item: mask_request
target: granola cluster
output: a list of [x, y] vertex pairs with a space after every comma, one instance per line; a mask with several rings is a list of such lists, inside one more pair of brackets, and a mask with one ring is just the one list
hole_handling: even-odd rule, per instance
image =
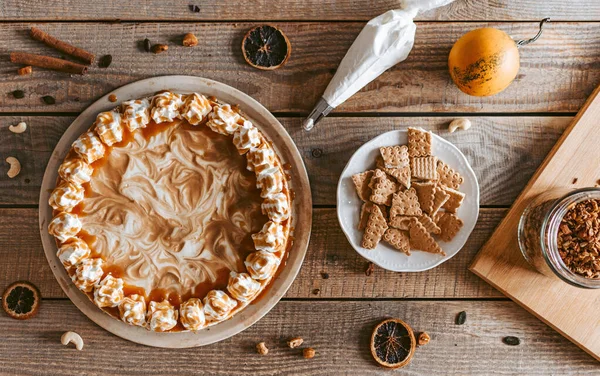
[[578, 203], [569, 208], [562, 220], [559, 229], [557, 237], [558, 250], [561, 257], [566, 266], [575, 273], [591, 279], [600, 279], [600, 200], [594, 199], [590, 199]]

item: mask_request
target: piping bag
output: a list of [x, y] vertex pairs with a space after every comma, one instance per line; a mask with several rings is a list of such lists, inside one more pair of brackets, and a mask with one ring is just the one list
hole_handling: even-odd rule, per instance
[[389, 68], [407, 58], [413, 46], [416, 29], [416, 25], [413, 21], [418, 13], [426, 11], [449, 4], [455, 0], [402, 0], [400, 9], [390, 10], [369, 21], [357, 37], [341, 62], [334, 76], [328, 85], [323, 95], [310, 114], [303, 122], [303, 128], [308, 131], [312, 129], [315, 124], [354, 94]]

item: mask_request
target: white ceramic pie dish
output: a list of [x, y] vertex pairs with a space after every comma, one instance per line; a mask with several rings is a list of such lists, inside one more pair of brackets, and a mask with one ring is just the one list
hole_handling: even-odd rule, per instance
[[[109, 93], [91, 105], [74, 121], [61, 138], [50, 158], [42, 182], [39, 205], [40, 209], [39, 218], [40, 233], [46, 257], [57, 280], [69, 298], [83, 313], [100, 326], [116, 335], [131, 341], [150, 346], [176, 348], [200, 346], [220, 341], [238, 333], [252, 325], [267, 313], [284, 295], [299, 271], [305, 255], [310, 235], [312, 216], [312, 202], [308, 177], [300, 154], [291, 138], [283, 127], [269, 111], [249, 96], [227, 85], [203, 78], [190, 76], [162, 76], [143, 80], [121, 87]], [[150, 96], [158, 91], [167, 89], [180, 93], [197, 92], [216, 97], [221, 101], [239, 105], [240, 109], [271, 142], [282, 162], [291, 166], [289, 173], [291, 177], [290, 187], [296, 194], [292, 203], [293, 211], [294, 242], [287, 259], [276, 276], [260, 297], [230, 319], [196, 332], [182, 332], [164, 333], [148, 331], [144, 328], [128, 325], [106, 314], [74, 285], [56, 255], [57, 247], [53, 236], [48, 234], [47, 225], [52, 218], [52, 210], [48, 203], [48, 197], [55, 185], [58, 173], [58, 167], [62, 162], [73, 141], [89, 128], [98, 113], [112, 108], [123, 101]], [[114, 104], [107, 99], [110, 94], [115, 94], [119, 100]]]
[[479, 185], [475, 174], [466, 158], [458, 148], [444, 139], [434, 134], [432, 138], [432, 154], [436, 156], [458, 172], [464, 177], [464, 181], [459, 190], [466, 194], [465, 200], [459, 209], [457, 215], [464, 221], [464, 226], [451, 242], [438, 242], [447, 256], [417, 251], [413, 252], [408, 256], [381, 241], [373, 251], [361, 247], [363, 232], [357, 229], [359, 221], [362, 202], [358, 196], [351, 178], [354, 174], [375, 168], [375, 159], [379, 154], [379, 147], [407, 144], [407, 130], [395, 130], [383, 134], [369, 141], [360, 147], [349, 160], [340, 177], [337, 189], [337, 212], [339, 223], [351, 246], [364, 258], [385, 269], [397, 272], [415, 272], [428, 270], [450, 259], [463, 247], [476, 224], [479, 212]]

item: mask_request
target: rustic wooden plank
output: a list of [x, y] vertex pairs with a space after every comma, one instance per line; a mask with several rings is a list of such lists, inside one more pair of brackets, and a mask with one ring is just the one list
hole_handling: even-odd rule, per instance
[[[287, 294], [287, 298], [400, 298], [404, 297], [451, 298], [479, 298], [498, 297], [502, 295], [467, 270], [467, 266], [505, 213], [505, 209], [483, 209], [476, 227], [465, 247], [452, 259], [438, 267], [424, 273], [395, 273], [376, 268], [371, 276], [366, 276], [367, 261], [361, 257], [351, 248], [339, 227], [335, 209], [315, 209], [312, 238], [307, 255], [299, 275]], [[40, 288], [43, 296], [50, 298], [60, 298], [65, 296], [54, 278], [46, 260], [39, 237], [37, 209], [0, 209], [0, 259], [2, 263], [0, 270], [0, 291], [14, 281], [23, 279], [32, 281]], [[326, 279], [322, 273], [327, 273]]]
[[[420, 126], [434, 131], [455, 144], [464, 153], [476, 172], [481, 188], [481, 205], [510, 205], [524, 186], [569, 122], [569, 117], [472, 117], [473, 127], [467, 132], [448, 133], [446, 129], [452, 118], [444, 117], [402, 118], [348, 118], [330, 117], [321, 122], [314, 131], [306, 132], [301, 129], [301, 118], [280, 118], [299, 148], [308, 170], [315, 205], [335, 205], [335, 191], [340, 174], [352, 154], [360, 145], [384, 132], [409, 126]], [[52, 151], [68, 125], [73, 121], [73, 117], [21, 116], [0, 116], [0, 205], [32, 205], [38, 202], [40, 185], [45, 167]], [[8, 166], [3, 160], [9, 156], [16, 156], [23, 165], [22, 173], [16, 179], [8, 179], [6, 173]], [[16, 135], [8, 132], [8, 126], [25, 120], [30, 126], [25, 133]]]
[[[197, 1], [200, 11], [196, 13], [189, 9], [188, 3], [174, 0], [157, 0], [151, 1], [137, 0], [129, 1], [125, 7], [121, 1], [109, 0], [100, 2], [91, 0], [70, 1], [66, 0], [53, 1], [52, 6], [33, 0], [0, 0], [0, 20], [41, 20], [53, 21], [76, 20], [150, 20], [154, 21], [249, 20], [263, 21], [268, 20], [368, 20], [388, 10], [398, 8], [398, 0], [373, 0], [369, 1], [347, 0], [288, 0], [284, 1], [250, 0], [235, 1], [231, 0], [219, 0]], [[538, 20], [545, 17], [550, 17], [554, 20], [600, 20], [600, 4], [594, 0], [578, 0], [576, 4], [560, 0], [539, 1], [533, 0], [456, 0], [453, 4], [418, 16], [417, 20], [445, 20], [460, 21], [489, 20], [505, 21], [514, 20]]]
[[[210, 346], [186, 349], [163, 349], [146, 347], [123, 340], [105, 331], [91, 322], [68, 301], [44, 301], [38, 316], [28, 321], [18, 322], [0, 314], [0, 331], [4, 334], [0, 346], [0, 359], [3, 374], [55, 375], [64, 373], [93, 375], [108, 374], [131, 375], [149, 371], [153, 374], [269, 375], [290, 374], [323, 375], [390, 375], [389, 370], [378, 367], [371, 357], [369, 343], [373, 327], [385, 317], [399, 317], [405, 320], [417, 331], [426, 331], [432, 338], [429, 344], [417, 349], [412, 362], [404, 371], [411, 374], [477, 375], [486, 374], [493, 370], [494, 374], [537, 375], [559, 374], [564, 375], [597, 375], [598, 362], [512, 302], [506, 301], [449, 301], [321, 302], [315, 301], [281, 302], [258, 323], [234, 337]], [[69, 329], [82, 335], [86, 347], [81, 352], [60, 343], [60, 335]], [[303, 347], [314, 347], [317, 356], [309, 360], [302, 358], [302, 349], [288, 349], [285, 340], [300, 335], [305, 341]], [[502, 343], [502, 338], [509, 335], [516, 336], [522, 341], [519, 346], [511, 347]], [[263, 340], [270, 350], [267, 356], [257, 355], [254, 345]], [[454, 325], [455, 315], [461, 311], [469, 313], [466, 325]]]
[[[113, 64], [107, 69], [92, 67], [88, 75], [71, 77], [66, 74], [38, 69], [29, 77], [20, 77], [15, 74], [17, 67], [6, 59], [0, 60], [0, 112], [81, 111], [97, 98], [124, 84], [152, 76], [172, 74], [187, 74], [201, 76], [221, 81], [248, 93], [274, 112], [309, 112], [322, 94], [339, 63], [363, 25], [355, 22], [278, 22], [293, 44], [293, 54], [284, 68], [269, 72], [259, 71], [246, 64], [241, 57], [241, 39], [252, 23], [74, 23], [42, 24], [43, 29], [62, 39], [100, 55], [113, 54]], [[492, 97], [470, 97], [460, 92], [451, 81], [447, 69], [447, 57], [452, 45], [462, 34], [477, 27], [492, 26], [505, 30], [516, 39], [533, 36], [537, 30], [537, 23], [453, 23], [426, 22], [419, 24], [414, 50], [406, 61], [392, 68], [337, 109], [343, 112], [572, 112], [579, 108], [600, 79], [600, 66], [596, 63], [600, 51], [600, 38], [596, 23], [551, 23], [538, 42], [521, 49], [521, 70], [515, 82], [504, 92]], [[0, 30], [0, 54], [15, 50], [59, 56], [55, 52], [28, 37], [26, 30], [33, 24], [23, 23], [7, 23]], [[166, 53], [156, 55], [144, 52], [140, 42], [149, 37], [153, 42], [169, 43], [171, 47]], [[180, 46], [182, 34], [194, 31], [199, 37], [199, 45], [193, 49]], [[19, 101], [8, 94], [15, 89], [23, 89], [27, 96]], [[45, 105], [40, 98], [44, 95], [53, 95], [56, 99], [56, 105]]]

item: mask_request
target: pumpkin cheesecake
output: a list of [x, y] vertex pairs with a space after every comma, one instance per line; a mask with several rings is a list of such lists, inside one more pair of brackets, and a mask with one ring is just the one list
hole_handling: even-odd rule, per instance
[[48, 201], [54, 212], [48, 230], [56, 239], [59, 258], [76, 286], [104, 311], [130, 325], [140, 326], [155, 331], [195, 331], [228, 319], [257, 298], [285, 263], [293, 214], [287, 174], [276, 151], [260, 129], [235, 107], [198, 93], [183, 94], [166, 91], [152, 97], [127, 101], [110, 111], [100, 113], [91, 127], [76, 140], [58, 171], [59, 179]]

